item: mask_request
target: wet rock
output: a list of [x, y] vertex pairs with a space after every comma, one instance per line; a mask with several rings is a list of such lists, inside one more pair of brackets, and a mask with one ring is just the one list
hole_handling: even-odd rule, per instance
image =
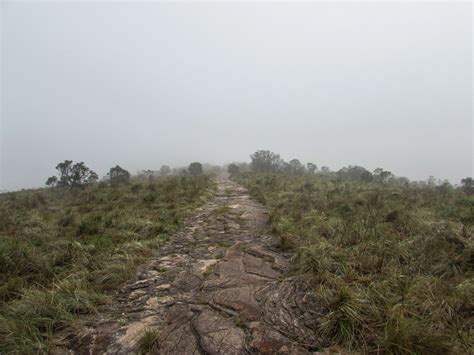
[[266, 262], [262, 259], [246, 253], [244, 256], [243, 260], [245, 271], [250, 274], [258, 275], [264, 277], [272, 279], [277, 279], [280, 275], [280, 273], [272, 268], [270, 263]]
[[295, 354], [303, 352], [297, 345], [292, 344], [292, 342], [281, 334], [260, 322], [253, 322], [250, 326], [251, 336], [250, 347], [252, 351], [263, 354]]
[[238, 354], [247, 353], [278, 354], [297, 354], [310, 353], [326, 344], [315, 332], [325, 311], [320, 305], [318, 298], [307, 290], [304, 283], [296, 278], [284, 279], [290, 255], [281, 253], [278, 249], [278, 238], [270, 233], [267, 226], [268, 214], [265, 208], [249, 197], [245, 189], [226, 179], [218, 179], [218, 194], [188, 219], [184, 228], [173, 236], [157, 252], [156, 258], [143, 266], [135, 278], [119, 290], [110, 306], [102, 310], [102, 314], [87, 324], [78, 335], [67, 338], [69, 352], [81, 354], [128, 354], [137, 352], [137, 344], [147, 328], [157, 333], [151, 351], [155, 354]]
[[240, 328], [236, 326], [231, 318], [226, 318], [211, 310], [206, 310], [199, 315], [192, 323], [199, 339], [200, 344], [205, 353], [212, 354], [241, 354], [245, 346], [245, 332]]
[[202, 283], [202, 279], [198, 276], [189, 272], [188, 270], [184, 270], [184, 271], [180, 273], [176, 279], [172, 284], [172, 286], [176, 288], [182, 292], [187, 292], [198, 289], [201, 285]]
[[255, 291], [257, 286], [242, 286], [244, 287], [227, 288], [217, 292], [216, 293], [213, 298], [213, 303], [234, 310], [241, 318], [248, 320], [256, 320], [262, 317], [262, 313], [260, 307], [255, 298]]
[[199, 354], [199, 345], [197, 340], [189, 323], [182, 323], [175, 328], [173, 332], [168, 333], [166, 337], [158, 339], [155, 346], [152, 349], [151, 353], [156, 354], [174, 354], [178, 355], [189, 354]]

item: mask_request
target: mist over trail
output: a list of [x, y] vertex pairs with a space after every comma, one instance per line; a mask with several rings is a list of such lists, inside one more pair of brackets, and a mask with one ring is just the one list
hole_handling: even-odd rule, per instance
[[0, 5], [2, 45], [1, 79], [2, 84], [0, 189], [17, 189], [44, 185], [46, 178], [54, 173], [54, 165], [66, 159], [84, 162], [102, 176], [113, 166], [119, 164], [131, 172], [143, 169], [158, 170], [162, 164], [186, 166], [193, 161], [221, 164], [236, 161], [249, 161], [249, 155], [260, 148], [280, 153], [287, 162], [294, 158], [336, 170], [352, 163], [372, 170], [381, 167], [411, 179], [425, 179], [430, 175], [456, 183], [473, 173], [472, 80], [472, 5], [468, 3], [384, 3], [349, 4], [309, 3], [290, 4], [240, 3], [35, 3], [6, 1]]

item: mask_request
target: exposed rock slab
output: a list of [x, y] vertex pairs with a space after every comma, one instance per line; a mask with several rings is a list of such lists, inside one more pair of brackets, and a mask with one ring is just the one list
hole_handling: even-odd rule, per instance
[[83, 331], [69, 340], [69, 351], [80, 354], [123, 354], [136, 353], [142, 336], [147, 331], [153, 332], [154, 336], [148, 350], [155, 354], [240, 354], [244, 353], [283, 354], [298, 354], [311, 353], [325, 344], [314, 332], [324, 311], [319, 305], [317, 298], [306, 295], [306, 285], [297, 279], [285, 278], [288, 265], [288, 256], [278, 250], [279, 239], [269, 233], [267, 223], [268, 216], [264, 207], [249, 197], [246, 190], [228, 179], [220, 178], [218, 182], [218, 190], [214, 198], [201, 208], [186, 222], [186, 227], [157, 252], [156, 257], [141, 269], [136, 278], [120, 289], [109, 308], [102, 310], [102, 315], [84, 323]]

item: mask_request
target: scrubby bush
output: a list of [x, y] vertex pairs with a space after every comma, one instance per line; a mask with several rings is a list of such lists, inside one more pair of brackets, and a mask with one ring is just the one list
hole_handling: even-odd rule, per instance
[[383, 182], [393, 177], [393, 174], [389, 171], [387, 171], [381, 168], [376, 168], [373, 173], [373, 176], [375, 180]]
[[240, 171], [240, 169], [238, 165], [234, 164], [229, 164], [228, 168], [227, 169], [228, 173], [232, 176], [238, 174]]
[[258, 172], [276, 172], [283, 165], [283, 161], [279, 155], [270, 151], [266, 150], [259, 150], [250, 156], [251, 160], [251, 164], [250, 165], [252, 170]]
[[202, 175], [203, 171], [203, 169], [201, 163], [197, 162], [193, 162], [189, 165], [188, 170], [189, 174], [193, 176], [197, 176]]
[[311, 162], [308, 162], [307, 165], [307, 169], [308, 173], [313, 174], [317, 171], [317, 165]]
[[69, 187], [69, 188], [87, 184], [98, 181], [98, 176], [95, 172], [90, 169], [82, 162], [74, 164], [72, 160], [66, 160], [63, 162], [58, 164], [56, 167], [59, 173], [59, 177], [55, 176], [52, 176], [47, 179], [46, 184], [48, 186]]
[[162, 165], [160, 169], [160, 174], [163, 176], [167, 175], [171, 173], [171, 168], [167, 165]]
[[474, 195], [474, 180], [470, 177], [468, 177], [461, 180], [461, 187], [464, 192], [468, 195]]
[[285, 173], [295, 175], [299, 175], [305, 173], [305, 166], [297, 159], [292, 159], [287, 163], [283, 163], [281, 168]]
[[340, 170], [336, 172], [337, 177], [341, 180], [354, 181], [364, 181], [369, 182], [373, 180], [373, 175], [366, 169], [362, 167], [358, 166], [353, 166], [349, 165], [351, 166], [341, 168]]
[[130, 174], [129, 172], [118, 165], [114, 167], [110, 168], [109, 173], [107, 174], [111, 183], [128, 183], [130, 179]]

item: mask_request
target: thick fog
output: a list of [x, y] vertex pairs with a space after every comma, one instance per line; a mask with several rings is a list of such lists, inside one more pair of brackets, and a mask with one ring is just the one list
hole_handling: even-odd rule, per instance
[[45, 2], [1, 2], [2, 58], [1, 68], [2, 98], [1, 124], [2, 162], [1, 190], [42, 186], [58, 162], [68, 159], [83, 161], [102, 176], [111, 166], [118, 164], [132, 172], [142, 169], [159, 169], [162, 163], [175, 166], [197, 161], [219, 164], [235, 161], [247, 161], [256, 149], [267, 149], [280, 153], [284, 159], [297, 158], [336, 169], [349, 164], [361, 165], [371, 170], [381, 167], [411, 179], [425, 179], [431, 175], [457, 183], [462, 178], [473, 174], [472, 79], [472, 7], [470, 3], [271, 3], [177, 3], [91, 2], [75, 3]]

